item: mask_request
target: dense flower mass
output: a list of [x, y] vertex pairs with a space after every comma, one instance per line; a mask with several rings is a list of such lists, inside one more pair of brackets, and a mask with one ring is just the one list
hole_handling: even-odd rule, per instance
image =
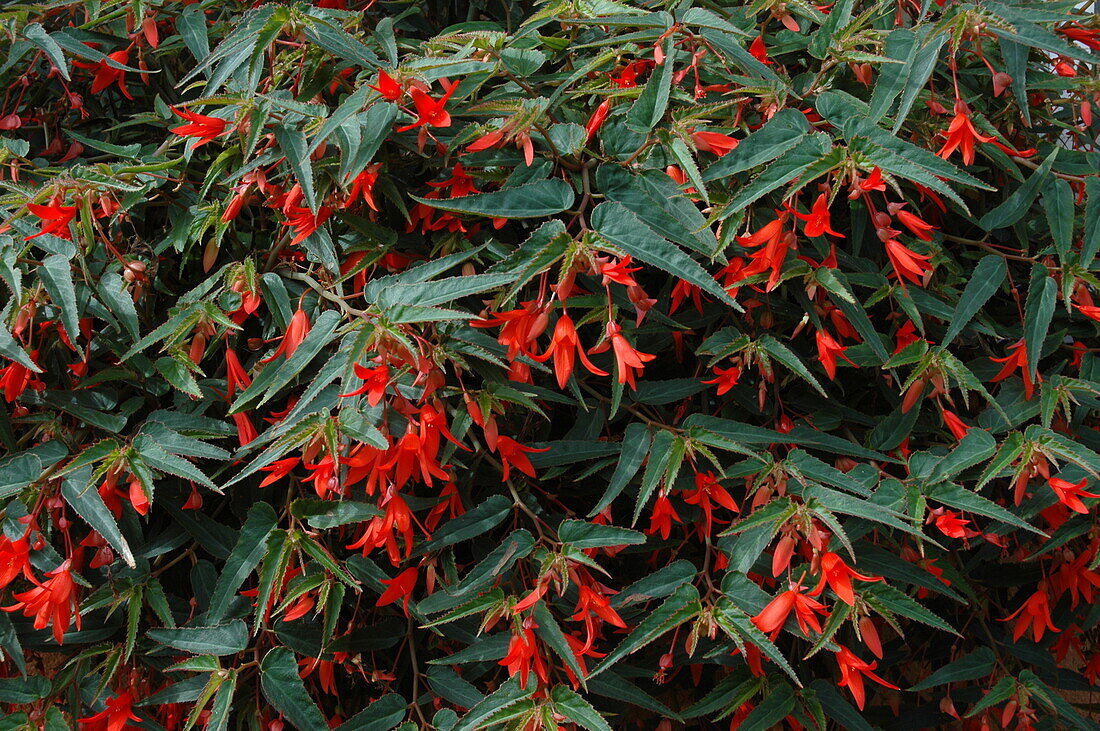
[[352, 0], [28, 1], [4, 9], [0, 151], [0, 729], [516, 730], [1094, 729], [1100, 675], [1100, 178], [1096, 17], [1063, 2], [928, 0], [734, 1], [487, 0], [465, 3]]

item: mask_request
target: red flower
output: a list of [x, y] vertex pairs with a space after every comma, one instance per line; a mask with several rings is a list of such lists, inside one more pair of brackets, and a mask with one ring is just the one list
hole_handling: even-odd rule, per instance
[[293, 470], [300, 463], [300, 459], [296, 457], [290, 457], [274, 461], [269, 465], [259, 468], [263, 471], [271, 473], [261, 481], [259, 487], [265, 487], [278, 481], [289, 475]]
[[32, 579], [35, 586], [28, 591], [12, 594], [17, 603], [9, 607], [3, 607], [4, 611], [23, 611], [24, 616], [34, 617], [34, 628], [39, 630], [52, 625], [53, 635], [58, 644], [62, 644], [64, 635], [74, 617], [77, 628], [81, 628], [81, 620], [78, 602], [75, 595], [75, 584], [71, 570], [71, 561], [67, 559], [56, 568], [45, 575], [50, 578], [43, 582]]
[[898, 220], [918, 238], [924, 241], [932, 241], [932, 236], [930, 232], [936, 230], [936, 227], [928, 223], [914, 214], [904, 210], [899, 209], [896, 214]]
[[644, 368], [644, 364], [655, 359], [655, 355], [644, 353], [636, 350], [622, 334], [620, 326], [614, 322], [608, 322], [606, 330], [609, 340], [591, 350], [592, 353], [602, 352], [608, 348], [608, 343], [613, 349], [616, 360], [618, 382], [629, 385], [632, 389], [636, 389], [635, 379], [636, 375], [635, 370], [639, 375]]
[[578, 602], [575, 612], [570, 618], [575, 621], [584, 621], [586, 629], [586, 639], [580, 653], [587, 652], [593, 645], [598, 633], [595, 620], [598, 619], [624, 630], [628, 626], [611, 606], [608, 599], [596, 590], [582, 584], [578, 588], [579, 593]]
[[424, 90], [415, 86], [411, 88], [410, 93], [417, 111], [418, 117], [416, 121], [397, 130], [398, 132], [402, 132], [426, 125], [443, 128], [451, 126], [451, 118], [445, 107], [451, 96], [457, 87], [459, 82], [455, 81], [448, 86], [444, 83], [445, 93], [440, 99], [434, 99]]
[[716, 367], [713, 370], [716, 375], [716, 378], [702, 382], [706, 384], [717, 384], [717, 395], [722, 396], [733, 388], [737, 383], [741, 374], [741, 369], [733, 365], [732, 367], [724, 369]]
[[701, 151], [714, 153], [720, 157], [735, 149], [740, 144], [738, 140], [727, 135], [709, 131], [695, 131], [691, 135], [697, 149]]
[[1062, 77], [1071, 78], [1077, 76], [1077, 71], [1072, 65], [1064, 61], [1059, 61], [1054, 68], [1055, 73]]
[[933, 511], [933, 515], [936, 526], [943, 533], [949, 537], [956, 538], [965, 538], [974, 533], [965, 526], [971, 522], [967, 519], [962, 518], [960, 514], [954, 511], [940, 508]]
[[869, 582], [882, 581], [882, 577], [864, 575], [857, 572], [846, 564], [840, 556], [833, 552], [827, 552], [822, 555], [820, 560], [821, 570], [821, 577], [817, 586], [809, 593], [812, 597], [819, 595], [823, 590], [826, 584], [834, 591], [839, 599], [850, 606], [854, 605], [855, 594], [851, 583], [852, 579]]
[[[1005, 379], [1019, 367], [1024, 385], [1026, 399], [1030, 401], [1034, 388], [1034, 383], [1028, 365], [1028, 357], [1026, 344], [1023, 339], [1009, 347], [1010, 354], [1003, 358], [991, 358], [992, 362], [1003, 363], [1002, 368], [991, 380], [995, 383]], [[1040, 375], [1037, 380], [1042, 380]]]
[[1053, 624], [1050, 612], [1050, 605], [1046, 582], [1044, 581], [1039, 584], [1037, 591], [1030, 596], [1015, 612], [1000, 621], [1010, 621], [1014, 619], [1013, 640], [1018, 641], [1030, 628], [1034, 642], [1039, 642], [1047, 630], [1058, 632], [1058, 628]]
[[42, 220], [41, 230], [36, 234], [26, 237], [25, 240], [30, 240], [46, 234], [51, 234], [67, 240], [72, 240], [72, 235], [69, 224], [75, 217], [78, 210], [77, 206], [67, 206], [61, 205], [59, 200], [55, 200], [48, 205], [28, 204], [27, 207], [30, 212]]
[[534, 665], [536, 677], [543, 683], [548, 682], [548, 668], [537, 647], [537, 641], [533, 631], [525, 626], [522, 630], [513, 634], [505, 657], [499, 661], [499, 665], [507, 668], [510, 677], [519, 674], [521, 687], [526, 688], [530, 672]]
[[133, 98], [125, 86], [125, 71], [110, 65], [110, 61], [123, 65], [128, 65], [129, 59], [129, 50], [122, 50], [107, 54], [106, 58], [96, 63], [74, 61], [74, 65], [81, 68], [93, 70], [94, 74], [91, 90], [93, 94], [97, 94], [113, 84], [117, 84], [120, 90], [127, 99]]
[[590, 140], [605, 122], [610, 110], [611, 104], [610, 97], [601, 103], [593, 113], [586, 124], [585, 130], [586, 132], [586, 142]]
[[564, 389], [573, 371], [575, 356], [579, 356], [582, 363], [588, 371], [597, 376], [605, 376], [609, 374], [591, 363], [580, 343], [573, 322], [569, 316], [563, 311], [555, 326], [551, 342], [544, 354], [533, 358], [543, 363], [553, 355], [554, 368], [557, 381], [560, 388]]
[[343, 397], [350, 397], [368, 393], [368, 402], [372, 408], [377, 405], [383, 398], [389, 382], [389, 368], [385, 365], [381, 365], [374, 368], [369, 368], [357, 363], [354, 366], [354, 372], [357, 377], [363, 380], [362, 386], [354, 391], [339, 395]]
[[816, 342], [819, 359], [825, 369], [830, 380], [834, 380], [836, 373], [836, 361], [838, 356], [851, 364], [856, 366], [844, 353], [846, 348], [839, 343], [825, 330], [817, 330], [816, 335]]
[[497, 452], [499, 453], [503, 469], [502, 474], [502, 481], [508, 481], [510, 473], [510, 467], [514, 466], [521, 472], [532, 478], [536, 476], [534, 468], [526, 454], [531, 453], [547, 452], [550, 448], [534, 448], [525, 446], [508, 436], [500, 435], [497, 439]]
[[251, 379], [243, 367], [236, 353], [231, 349], [227, 348], [226, 353], [226, 364], [227, 368], [226, 379], [227, 398], [232, 398], [238, 387], [243, 389], [251, 386]]
[[645, 532], [650, 535], [660, 534], [662, 540], [668, 540], [673, 522], [682, 523], [682, 520], [675, 510], [667, 495], [660, 494], [655, 501], [650, 520], [650, 524]]
[[268, 358], [261, 360], [261, 363], [269, 363], [281, 355], [290, 358], [309, 332], [311, 325], [307, 314], [299, 307], [294, 314], [290, 322], [277, 350]]
[[794, 611], [798, 625], [804, 634], [809, 635], [810, 628], [819, 634], [823, 631], [817, 614], [829, 615], [826, 607], [803, 592], [803, 586], [792, 583], [789, 589], [778, 594], [759, 614], [751, 619], [762, 632], [770, 633], [773, 640], [785, 624], [790, 613]]
[[134, 714], [132, 709], [135, 699], [131, 691], [126, 690], [111, 698], [107, 699], [105, 709], [97, 714], [89, 717], [77, 719], [81, 726], [81, 731], [128, 731], [132, 729], [138, 731], [140, 727], [129, 724], [130, 721], [141, 722], [141, 718]]
[[751, 55], [763, 64], [768, 65], [773, 64], [769, 58], [766, 46], [765, 45], [763, 35], [758, 35], [750, 45], [749, 50]]
[[972, 427], [965, 424], [957, 415], [941, 406], [941, 414], [945, 424], [952, 434], [957, 440], [961, 440]]
[[629, 255], [618, 261], [612, 258], [599, 260], [598, 270], [602, 277], [602, 284], [606, 287], [612, 282], [628, 286], [637, 286], [637, 282], [630, 275], [635, 272], [640, 271], [642, 267], [631, 267], [632, 257]]
[[683, 498], [686, 503], [696, 505], [703, 511], [706, 535], [711, 535], [714, 520], [712, 501], [722, 507], [735, 513], [739, 511], [739, 507], [732, 497], [711, 472], [703, 473], [696, 472], [694, 476], [694, 490], [684, 490]]
[[935, 268], [930, 263], [930, 256], [917, 254], [894, 239], [888, 239], [885, 244], [886, 251], [896, 276], [903, 286], [907, 280], [919, 286], [923, 286], [923, 277]]
[[1060, 502], [1073, 511], [1084, 514], [1089, 513], [1088, 509], [1081, 500], [1082, 497], [1095, 498], [1100, 498], [1100, 494], [1089, 493], [1083, 490], [1088, 483], [1088, 478], [1083, 478], [1075, 484], [1060, 478], [1048, 478], [1048, 484]]
[[373, 190], [378, 178], [383, 163], [376, 163], [367, 167], [352, 180], [352, 187], [347, 200], [342, 207], [346, 208], [351, 205], [355, 200], [361, 196], [371, 209], [375, 211], [379, 210], [374, 197]]
[[864, 676], [885, 687], [898, 690], [898, 686], [891, 684], [873, 672], [877, 666], [877, 662], [868, 663], [863, 661], [850, 650], [842, 645], [838, 645], [839, 649], [835, 655], [842, 677], [837, 686], [848, 688], [856, 702], [857, 707], [862, 710], [865, 704]]
[[179, 109], [172, 107], [172, 111], [179, 116], [188, 121], [189, 123], [172, 128], [173, 133], [182, 136], [194, 137], [198, 139], [194, 146], [194, 150], [224, 134], [229, 123], [227, 120]]
[[379, 80], [377, 86], [371, 85], [370, 88], [376, 91], [382, 96], [390, 101], [397, 101], [403, 94], [403, 89], [401, 85], [391, 77], [383, 70], [379, 70]]
[[804, 228], [805, 235], [811, 237], [818, 237], [825, 233], [842, 238], [844, 235], [832, 229], [830, 216], [828, 196], [822, 192], [815, 201], [810, 213], [805, 214], [792, 210], [793, 215], [806, 222]]
[[29, 580], [33, 581], [29, 559], [30, 545], [24, 536], [13, 541], [5, 535], [0, 534], [0, 590], [12, 582], [18, 575], [22, 574]]
[[772, 271], [765, 290], [772, 291], [778, 284], [782, 269], [788, 250], [794, 239], [794, 232], [784, 232], [783, 227], [789, 214], [785, 211], [778, 214], [778, 217], [751, 235], [737, 237], [738, 243], [747, 248], [760, 247], [758, 251], [750, 255], [751, 263], [740, 271], [742, 278], [748, 278], [766, 271]]
[[292, 206], [284, 209], [286, 220], [283, 224], [294, 231], [296, 235], [290, 243], [291, 247], [296, 245], [312, 234], [331, 217], [333, 210], [330, 206], [321, 205], [315, 214], [309, 207]]
[[859, 188], [865, 192], [877, 191], [884, 192], [886, 189], [886, 184], [882, 176], [881, 168], [875, 166], [868, 177], [859, 183]]
[[385, 606], [401, 599], [404, 612], [408, 615], [408, 607], [412, 592], [418, 577], [418, 567], [410, 567], [391, 579], [385, 579], [380, 582], [387, 587], [378, 600], [376, 606]]
[[974, 160], [974, 142], [991, 142], [995, 138], [991, 136], [985, 136], [978, 133], [971, 120], [967, 111], [958, 109], [946, 133], [946, 142], [937, 154], [944, 159], [949, 158], [956, 149], [961, 149], [964, 165], [971, 165]]

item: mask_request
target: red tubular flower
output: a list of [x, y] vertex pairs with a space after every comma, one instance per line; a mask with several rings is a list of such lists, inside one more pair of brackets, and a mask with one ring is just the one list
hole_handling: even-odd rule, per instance
[[502, 474], [502, 481], [508, 481], [510, 474], [510, 468], [513, 466], [523, 473], [532, 478], [537, 477], [534, 468], [527, 456], [528, 453], [548, 452], [549, 448], [536, 448], [525, 446], [508, 436], [500, 435], [497, 439], [497, 451], [500, 457], [503, 469]]
[[13, 541], [5, 535], [0, 534], [0, 590], [5, 587], [21, 574], [29, 580], [33, 581], [29, 559], [30, 546], [26, 538], [22, 537]]
[[694, 476], [694, 490], [684, 490], [683, 498], [686, 503], [696, 505], [703, 511], [706, 535], [711, 535], [714, 521], [712, 502], [734, 513], [739, 512], [739, 507], [732, 497], [711, 472], [703, 473], [696, 472]]
[[1100, 494], [1089, 493], [1083, 490], [1088, 483], [1088, 478], [1083, 478], [1075, 484], [1057, 477], [1048, 478], [1048, 484], [1060, 502], [1070, 509], [1078, 513], [1087, 514], [1089, 511], [1082, 501], [1081, 497], [1094, 498], [1100, 498]]
[[788, 250], [794, 240], [794, 232], [784, 232], [783, 228], [789, 212], [783, 211], [773, 220], [751, 235], [737, 237], [738, 243], [747, 248], [761, 247], [757, 251], [750, 255], [751, 263], [740, 271], [742, 278], [748, 278], [769, 270], [771, 273], [765, 291], [772, 291], [778, 284]]
[[608, 342], [613, 349], [616, 358], [617, 376], [619, 383], [628, 384], [632, 389], [636, 389], [635, 379], [636, 375], [635, 370], [639, 375], [644, 368], [644, 364], [655, 359], [655, 355], [644, 353], [636, 350], [622, 334], [620, 326], [614, 322], [608, 322], [606, 330], [609, 340], [591, 350], [592, 353], [602, 352], [608, 348]]
[[533, 665], [536, 677], [544, 684], [548, 681], [548, 669], [544, 660], [538, 650], [536, 637], [532, 629], [525, 627], [522, 631], [514, 633], [511, 638], [507, 654], [498, 664], [507, 668], [510, 677], [520, 674], [520, 687], [526, 688], [529, 676]]
[[797, 623], [804, 634], [809, 635], [810, 628], [819, 634], [823, 631], [817, 614], [829, 615], [826, 607], [803, 592], [804, 587], [791, 583], [789, 589], [778, 594], [759, 614], [752, 618], [753, 623], [763, 632], [769, 633], [773, 641], [786, 622], [790, 613], [794, 611]]
[[372, 368], [356, 363], [354, 367], [354, 372], [357, 377], [363, 380], [363, 384], [357, 389], [348, 393], [340, 394], [341, 397], [350, 397], [368, 393], [368, 402], [372, 408], [377, 405], [383, 398], [389, 382], [389, 368], [385, 364]]
[[[1026, 399], [1030, 400], [1033, 394], [1035, 384], [1028, 366], [1028, 357], [1026, 343], [1022, 339], [1009, 348], [1010, 354], [1003, 358], [990, 358], [994, 362], [1003, 364], [1001, 369], [991, 380], [995, 383], [1005, 379], [1009, 376], [1019, 367], [1024, 385]], [[1042, 380], [1040, 375], [1037, 380]]]
[[609, 599], [594, 589], [581, 584], [578, 589], [579, 593], [578, 602], [575, 612], [571, 617], [574, 621], [584, 621], [586, 630], [586, 638], [581, 650], [582, 654], [588, 651], [593, 646], [598, 633], [596, 623], [597, 619], [624, 630], [628, 626], [610, 605]]
[[418, 567], [410, 567], [391, 579], [385, 579], [380, 582], [387, 587], [377, 601], [376, 606], [385, 606], [400, 599], [406, 616], [408, 615], [408, 607], [413, 589], [418, 579]]
[[918, 286], [924, 286], [923, 281], [925, 274], [931, 272], [934, 268], [930, 261], [930, 256], [917, 254], [894, 239], [888, 239], [885, 243], [885, 248], [895, 274], [904, 287], [906, 279]]
[[819, 359], [825, 369], [830, 380], [835, 380], [837, 356], [841, 358], [854, 366], [856, 365], [844, 354], [846, 348], [839, 343], [825, 330], [817, 330], [816, 335], [816, 342]]
[[227, 398], [231, 399], [238, 388], [244, 389], [251, 385], [251, 379], [243, 367], [236, 353], [231, 349], [227, 347], [226, 354], [226, 361], [227, 369], [226, 380]]
[[373, 191], [381, 170], [382, 163], [376, 163], [367, 167], [353, 179], [352, 186], [347, 200], [342, 207], [346, 208], [361, 196], [371, 209], [375, 211], [379, 210], [375, 200]]
[[865, 697], [864, 676], [882, 686], [896, 690], [899, 690], [898, 686], [890, 683], [873, 672], [877, 666], [877, 662], [868, 663], [862, 660], [846, 647], [838, 645], [839, 649], [835, 654], [842, 678], [838, 685], [840, 687], [847, 687], [852, 694], [858, 708], [862, 710], [865, 704]]
[[554, 364], [555, 375], [560, 388], [564, 389], [573, 371], [575, 357], [579, 356], [582, 363], [588, 371], [597, 376], [605, 376], [610, 375], [592, 364], [581, 345], [572, 320], [563, 310], [555, 326], [550, 345], [542, 356], [534, 356], [535, 360], [544, 362], [552, 356]]
[[3, 607], [4, 611], [23, 611], [24, 616], [34, 617], [34, 628], [39, 630], [51, 625], [55, 640], [61, 646], [65, 634], [74, 618], [78, 631], [81, 625], [78, 602], [75, 593], [75, 582], [72, 575], [71, 561], [67, 559], [56, 568], [45, 575], [49, 578], [44, 582], [33, 580], [35, 586], [28, 591], [12, 594], [17, 604], [7, 607]]
[[84, 718], [77, 719], [82, 731], [138, 731], [139, 727], [128, 723], [133, 720], [141, 723], [142, 719], [133, 712], [133, 705], [136, 699], [131, 691], [127, 690], [106, 700], [106, 706], [104, 710], [94, 715]]
[[274, 483], [288, 476], [293, 470], [300, 463], [300, 459], [296, 457], [290, 457], [274, 461], [270, 465], [260, 468], [263, 471], [271, 473], [262, 480], [259, 486], [261, 488]]
[[390, 101], [397, 101], [404, 94], [402, 86], [396, 81], [384, 70], [379, 70], [379, 80], [377, 85], [371, 85], [370, 88], [378, 92], [381, 96]]
[[922, 240], [927, 242], [932, 240], [931, 232], [937, 228], [914, 214], [904, 210], [899, 209], [896, 214], [898, 219], [913, 235]]
[[171, 107], [173, 112], [189, 122], [171, 129], [174, 134], [182, 136], [194, 137], [198, 140], [194, 145], [194, 150], [226, 133], [226, 129], [229, 123], [227, 120]]
[[610, 259], [599, 259], [598, 273], [602, 276], [602, 284], [606, 287], [612, 282], [628, 286], [634, 286], [638, 284], [631, 275], [635, 272], [640, 271], [642, 267], [631, 267], [632, 257], [628, 255], [621, 260]]
[[1013, 613], [1000, 621], [1010, 621], [1015, 619], [1013, 638], [1017, 642], [1030, 628], [1034, 642], [1040, 642], [1047, 629], [1053, 632], [1061, 631], [1053, 624], [1050, 612], [1050, 604], [1046, 582], [1042, 581], [1036, 591]]
[[957, 415], [941, 406], [941, 415], [945, 424], [952, 434], [957, 440], [961, 440], [972, 427], [965, 424]]
[[311, 325], [307, 314], [299, 307], [294, 314], [276, 351], [266, 359], [261, 360], [261, 363], [269, 363], [281, 355], [290, 358], [310, 331]]
[[585, 130], [586, 132], [586, 142], [591, 140], [594, 135], [603, 125], [609, 113], [611, 106], [611, 101], [609, 97], [601, 103], [593, 113], [586, 124]]
[[721, 133], [706, 131], [694, 131], [691, 136], [694, 143], [698, 150], [715, 154], [720, 157], [735, 149], [739, 143], [737, 139]]
[[702, 382], [706, 384], [717, 384], [717, 395], [721, 396], [728, 392], [737, 384], [741, 374], [741, 369], [735, 366], [726, 369], [715, 367], [713, 371], [717, 377], [713, 379]]
[[110, 64], [110, 60], [121, 65], [128, 65], [129, 59], [129, 49], [110, 53], [101, 61], [93, 63], [74, 61], [74, 66], [94, 71], [91, 90], [92, 94], [98, 94], [113, 84], [117, 84], [120, 90], [127, 99], [133, 98], [125, 86], [125, 77], [126, 71], [115, 67]]
[[247, 412], [238, 412], [231, 415], [237, 430], [239, 443], [241, 447], [245, 446], [255, 440], [259, 435]]
[[48, 205], [28, 204], [27, 207], [30, 212], [42, 220], [41, 230], [36, 234], [26, 237], [25, 240], [30, 240], [46, 234], [51, 234], [67, 240], [72, 240], [72, 234], [69, 225], [75, 217], [78, 210], [77, 206], [69, 206], [61, 205], [60, 200], [56, 199]]
[[793, 215], [805, 222], [804, 231], [805, 235], [811, 237], [818, 237], [826, 233], [843, 239], [844, 235], [834, 230], [831, 226], [831, 221], [828, 196], [824, 192], [818, 196], [813, 205], [810, 213], [803, 214], [792, 210]]
[[460, 82], [456, 81], [447, 86], [445, 83], [445, 93], [440, 99], [433, 99], [427, 92], [416, 86], [412, 87], [409, 92], [417, 111], [418, 117], [416, 121], [411, 124], [398, 128], [397, 132], [402, 132], [427, 125], [442, 128], [449, 127], [452, 121], [449, 112], [444, 108]]
[[839, 555], [833, 552], [827, 552], [822, 555], [820, 560], [821, 570], [821, 577], [818, 584], [808, 595], [817, 596], [821, 594], [827, 584], [830, 589], [834, 591], [839, 599], [850, 606], [854, 605], [854, 591], [852, 585], [852, 579], [869, 582], [883, 581], [882, 577], [864, 575], [859, 573], [847, 565]]
[[321, 205], [316, 213], [307, 207], [292, 206], [284, 209], [286, 220], [283, 224], [294, 231], [296, 235], [289, 244], [293, 247], [312, 234], [332, 216], [334, 210], [329, 206]]
[[968, 111], [958, 109], [946, 133], [946, 142], [936, 155], [945, 159], [949, 158], [957, 149], [961, 150], [964, 164], [971, 165], [974, 160], [975, 142], [991, 142], [995, 138], [991, 136], [985, 136], [978, 133], [971, 120]]
[[755, 58], [763, 64], [768, 65], [773, 63], [770, 59], [764, 41], [763, 35], [758, 35], [749, 46], [749, 53]]
[[966, 527], [970, 521], [961, 517], [957, 512], [941, 508], [933, 512], [934, 521], [938, 529], [943, 533], [949, 537], [956, 538], [964, 538], [972, 534], [972, 531]]
[[667, 540], [671, 532], [672, 522], [682, 523], [682, 520], [675, 510], [667, 495], [661, 494], [656, 498], [651, 515], [649, 527], [644, 531], [650, 535], [659, 534], [663, 540]]

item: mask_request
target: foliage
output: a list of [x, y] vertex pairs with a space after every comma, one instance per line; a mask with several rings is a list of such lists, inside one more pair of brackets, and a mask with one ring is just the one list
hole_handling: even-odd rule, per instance
[[1089, 695], [1100, 680], [1098, 486], [1100, 166], [1095, 150], [1099, 24], [1066, 1], [857, 0], [724, 3], [709, 0], [478, 2], [55, 1], [0, 8], [6, 42], [0, 140], [2, 316], [0, 535], [0, 728], [297, 729], [924, 728], [1095, 728]]

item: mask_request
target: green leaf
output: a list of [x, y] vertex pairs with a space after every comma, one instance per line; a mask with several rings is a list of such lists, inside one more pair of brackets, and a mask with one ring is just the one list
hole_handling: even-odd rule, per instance
[[1038, 362], [1042, 354], [1042, 348], [1050, 327], [1057, 301], [1058, 286], [1054, 278], [1050, 276], [1046, 267], [1036, 262], [1032, 270], [1024, 312], [1024, 340], [1027, 350], [1027, 371], [1035, 378]]
[[575, 196], [573, 188], [562, 179], [543, 180], [489, 192], [448, 199], [431, 199], [410, 195], [416, 201], [431, 207], [455, 213], [472, 214], [512, 220], [550, 216], [566, 210], [572, 206]]
[[512, 501], [501, 495], [493, 495], [475, 508], [448, 522], [434, 532], [432, 539], [419, 545], [416, 552], [419, 555], [438, 550], [486, 533], [504, 521], [513, 511]]
[[207, 614], [207, 621], [217, 623], [224, 617], [232, 599], [247, 577], [253, 572], [265, 553], [267, 538], [277, 523], [277, 517], [272, 507], [267, 502], [256, 502], [250, 509], [240, 532], [238, 540], [219, 577], [210, 601], [210, 609]]
[[722, 286], [693, 259], [675, 245], [657, 233], [619, 202], [609, 201], [598, 205], [591, 215], [591, 222], [594, 229], [614, 246], [641, 262], [655, 266], [684, 281], [699, 287], [704, 291], [739, 310], [740, 306], [733, 300]]
[[784, 718], [794, 710], [795, 704], [795, 698], [793, 689], [785, 683], [779, 683], [771, 687], [762, 700], [745, 718], [738, 727], [738, 731], [763, 731], [780, 727]]
[[827, 396], [826, 392], [814, 376], [793, 351], [770, 335], [764, 335], [758, 342], [759, 347], [770, 356], [781, 363], [806, 381], [823, 396]]
[[595, 516], [614, 501], [638, 471], [649, 452], [652, 440], [648, 428], [643, 424], [635, 422], [628, 425], [624, 431], [619, 460], [608, 484], [607, 488], [597, 504], [589, 513], [589, 517]]
[[640, 532], [611, 525], [604, 525], [575, 520], [564, 520], [558, 530], [558, 537], [561, 542], [569, 544], [576, 548], [584, 549], [611, 546], [639, 545], [645, 543], [647, 537]]
[[996, 657], [991, 649], [983, 646], [977, 650], [962, 657], [937, 669], [910, 689], [912, 691], [919, 691], [949, 683], [976, 679], [988, 677], [993, 670], [996, 662]]
[[658, 71], [652, 75], [626, 116], [626, 125], [629, 130], [644, 134], [653, 129], [664, 116], [670, 96], [676, 50], [671, 34], [664, 44], [665, 59]]
[[525, 689], [520, 686], [518, 676], [513, 676], [500, 685], [498, 689], [478, 703], [462, 718], [452, 731], [475, 731], [487, 727], [486, 721], [495, 714], [511, 707], [531, 697], [536, 689], [536, 684], [528, 682], [529, 688]]
[[984, 215], [978, 222], [983, 229], [990, 231], [1011, 226], [1025, 216], [1040, 189], [1045, 183], [1060, 148], [1056, 145], [1042, 163], [1024, 183], [995, 208]]
[[128, 543], [121, 533], [115, 519], [98, 492], [97, 486], [91, 481], [93, 470], [92, 465], [87, 465], [74, 471], [63, 479], [61, 492], [64, 500], [120, 555], [126, 564], [132, 568], [136, 567], [134, 555]]
[[290, 649], [283, 647], [276, 647], [265, 655], [260, 665], [260, 678], [263, 694], [275, 709], [281, 713], [289, 722], [301, 731], [310, 731], [328, 727], [325, 717], [309, 695], [302, 680], [299, 676], [299, 668]]
[[960, 636], [951, 626], [911, 597], [892, 587], [882, 583], [867, 584], [860, 595], [873, 606], [883, 607], [890, 612], [903, 616], [955, 635]]
[[842, 156], [834, 155], [830, 137], [822, 133], [815, 133], [801, 140], [795, 147], [784, 154], [745, 186], [740, 187], [730, 201], [722, 210], [719, 217], [724, 219], [741, 210], [765, 195], [798, 178], [800, 188], [829, 170], [832, 164], [816, 170], [816, 175], [806, 175], [807, 170], [821, 161], [829, 161], [838, 164], [842, 161]]
[[560, 685], [553, 688], [551, 692], [551, 697], [555, 710], [570, 721], [589, 731], [611, 731], [611, 727], [603, 717], [581, 696], [566, 686]]
[[808, 134], [810, 128], [805, 116], [797, 110], [787, 108], [779, 111], [767, 122], [757, 130], [741, 140], [736, 148], [713, 163], [703, 172], [704, 180], [711, 181], [723, 178], [749, 170], [774, 160], [800, 144]]
[[160, 644], [197, 655], [214, 655], [219, 656], [234, 655], [244, 650], [248, 644], [248, 629], [242, 620], [233, 620], [229, 622], [212, 626], [197, 626], [150, 629], [147, 634], [149, 638]]
[[1085, 188], [1087, 196], [1084, 217], [1084, 231], [1082, 241], [1080, 264], [1084, 269], [1089, 269], [1097, 253], [1100, 249], [1100, 177], [1094, 176], [1088, 176], [1085, 180]]
[[8, 456], [0, 460], [0, 498], [10, 497], [39, 480], [47, 470], [55, 465], [68, 455], [68, 451], [59, 440], [50, 440], [27, 450]]
[[26, 39], [30, 41], [44, 52], [66, 81], [71, 79], [67, 61], [61, 48], [58, 44], [46, 31], [40, 23], [30, 23], [23, 27], [22, 34]]
[[975, 267], [951, 316], [948, 328], [941, 341], [941, 346], [946, 347], [958, 336], [970, 321], [982, 308], [989, 299], [1000, 287], [1007, 273], [1006, 261], [1003, 257], [991, 254], [982, 258]]
[[315, 215], [318, 210], [312, 165], [310, 157], [310, 147], [302, 130], [278, 123], [274, 128], [275, 137], [279, 147], [295, 175], [297, 181], [300, 185], [306, 204]]
[[33, 676], [0, 678], [0, 703], [31, 704], [44, 698], [50, 693], [51, 685], [48, 679], [43, 676]]
[[974, 428], [969, 430], [952, 451], [936, 464], [928, 478], [929, 483], [950, 479], [960, 472], [993, 457], [999, 447], [996, 441], [986, 430]]
[[619, 645], [604, 658], [591, 672], [588, 677], [592, 678], [608, 669], [627, 656], [660, 637], [669, 631], [697, 615], [701, 609], [698, 592], [694, 586], [687, 584], [681, 586], [653, 612], [649, 613]]
[[1009, 525], [1024, 529], [1042, 536], [1047, 535], [999, 505], [956, 484], [943, 482], [933, 486], [927, 493], [927, 497], [957, 509], [975, 513]]
[[72, 343], [79, 350], [77, 338], [80, 333], [79, 324], [80, 315], [77, 305], [76, 293], [72, 275], [72, 267], [68, 258], [60, 254], [51, 254], [45, 258], [37, 271], [54, 305], [59, 308], [62, 323]]
[[1060, 263], [1066, 264], [1071, 245], [1074, 225], [1074, 194], [1069, 183], [1062, 178], [1051, 176], [1043, 187], [1042, 194], [1042, 200], [1048, 223]]
[[337, 727], [336, 731], [389, 731], [399, 724], [406, 715], [407, 705], [406, 700], [401, 696], [395, 693], [389, 693], [375, 701]]
[[899, 28], [891, 31], [887, 37], [883, 52], [884, 56], [902, 62], [882, 64], [872, 94], [868, 115], [868, 119], [877, 123], [887, 112], [908, 81], [912, 70], [913, 59], [920, 47], [918, 39], [913, 30], [908, 28]]

